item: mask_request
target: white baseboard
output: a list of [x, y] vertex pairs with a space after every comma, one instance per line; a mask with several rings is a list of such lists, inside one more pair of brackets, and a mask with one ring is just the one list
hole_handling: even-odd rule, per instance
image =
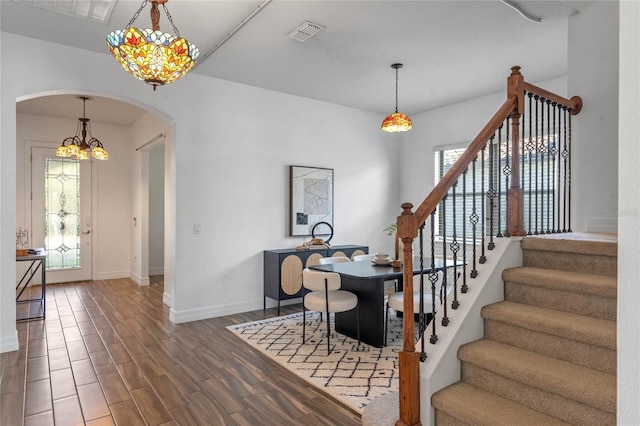
[[139, 275], [132, 272], [128, 273], [128, 277], [141, 286], [148, 286], [150, 283], [149, 277], [143, 277]]
[[[280, 305], [281, 307], [289, 305], [297, 304], [301, 304], [302, 302], [302, 298], [296, 298], [292, 299], [281, 300]], [[276, 308], [277, 306], [277, 300], [266, 298], [266, 307], [267, 309], [272, 308]]]
[[610, 212], [611, 216], [597, 217], [590, 217], [586, 218], [586, 232], [597, 233], [618, 233], [618, 217], [613, 215], [616, 214], [617, 216], [617, 211], [615, 212]]
[[149, 274], [150, 276], [159, 275], [164, 275], [164, 267], [162, 266], [158, 267], [150, 267], [149, 270]]
[[166, 306], [172, 307], [172, 295], [169, 294], [165, 292], [163, 294], [163, 304], [168, 305]]
[[108, 272], [104, 272], [96, 273], [96, 275], [92, 278], [95, 280], [102, 280], [117, 279], [130, 277], [129, 271], [112, 271]]
[[181, 323], [217, 317], [256, 310], [263, 309], [263, 304], [262, 300], [258, 299], [256, 300], [246, 302], [205, 307], [178, 311], [173, 308], [170, 309], [170, 314], [169, 318], [172, 323]]
[[9, 352], [15, 351], [19, 349], [19, 342], [18, 337], [17, 330], [15, 330], [15, 335], [8, 337], [2, 337], [0, 340], [0, 353]]

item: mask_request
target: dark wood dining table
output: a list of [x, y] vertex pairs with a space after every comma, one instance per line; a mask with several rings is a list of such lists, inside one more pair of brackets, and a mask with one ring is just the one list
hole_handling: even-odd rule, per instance
[[[385, 303], [384, 281], [398, 279], [398, 289], [402, 289], [403, 267], [395, 268], [390, 265], [378, 265], [369, 260], [309, 266], [310, 269], [338, 273], [341, 277], [341, 289], [355, 293], [358, 297], [360, 308], [360, 333], [361, 341], [372, 346], [380, 348], [384, 343]], [[357, 331], [356, 310], [335, 314], [335, 330], [340, 333], [356, 339]], [[420, 258], [416, 257], [413, 264], [413, 272], [415, 276], [423, 270], [426, 274], [432, 270], [431, 258], [423, 258], [423, 268], [420, 264]], [[443, 259], [436, 259], [434, 264], [437, 271], [454, 265], [449, 259], [445, 267]]]

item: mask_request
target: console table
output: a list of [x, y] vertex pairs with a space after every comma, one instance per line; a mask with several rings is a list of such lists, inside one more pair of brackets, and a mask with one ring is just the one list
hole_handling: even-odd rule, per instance
[[[45, 265], [46, 254], [31, 254], [24, 256], [16, 256], [16, 262], [30, 262], [22, 277], [16, 286], [16, 290], [18, 293], [16, 297], [16, 303], [28, 303], [27, 312], [27, 317], [17, 317], [16, 321], [22, 321], [34, 319], [44, 319], [46, 312], [46, 288]], [[41, 276], [41, 281], [40, 298], [20, 299], [26, 289], [32, 281], [38, 270], [40, 270]], [[39, 315], [31, 315], [31, 302], [38, 302], [40, 306], [39, 307]]]
[[290, 299], [303, 297], [302, 276], [303, 268], [319, 264], [319, 259], [323, 257], [338, 256], [345, 256], [351, 258], [356, 255], [368, 253], [368, 246], [354, 245], [341, 245], [326, 248], [303, 250], [290, 249], [268, 250], [264, 251], [264, 309], [266, 309], [266, 297], [277, 301], [278, 315], [280, 314], [280, 301]]

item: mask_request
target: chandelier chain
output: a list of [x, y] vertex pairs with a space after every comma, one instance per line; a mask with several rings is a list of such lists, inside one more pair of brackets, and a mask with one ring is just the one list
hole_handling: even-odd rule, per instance
[[166, 6], [166, 4], [163, 4], [163, 8], [166, 14], [168, 19], [172, 26], [175, 34], [177, 37], [181, 37], [179, 31], [174, 23], [171, 15]]
[[128, 23], [126, 28], [130, 28], [135, 20], [138, 18], [140, 13], [148, 3], [148, 0], [143, 0], [143, 1], [140, 7], [137, 11], [133, 16], [129, 23]]

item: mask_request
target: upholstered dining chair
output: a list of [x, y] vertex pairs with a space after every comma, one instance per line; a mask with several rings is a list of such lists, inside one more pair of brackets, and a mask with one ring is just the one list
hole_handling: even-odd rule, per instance
[[[387, 330], [389, 327], [389, 307], [399, 312], [404, 312], [404, 293], [400, 291], [389, 295], [387, 302], [385, 313], [384, 328], [384, 345], [387, 346]], [[431, 288], [425, 289], [425, 293], [421, 296], [424, 303], [424, 313], [431, 317], [433, 305], [432, 306]], [[413, 293], [413, 311], [415, 315], [420, 312], [420, 292], [418, 291]], [[435, 304], [435, 312], [438, 312], [438, 308], [440, 308], [440, 298], [436, 295]]]
[[354, 293], [344, 290], [340, 290], [341, 286], [341, 279], [339, 274], [332, 272], [317, 271], [306, 268], [303, 271], [303, 287], [310, 291], [303, 296], [303, 345], [306, 341], [306, 310], [322, 312], [326, 313], [327, 323], [327, 344], [328, 351], [327, 355], [331, 354], [330, 337], [330, 326], [329, 313], [344, 312], [356, 309], [358, 344], [360, 344], [360, 323], [358, 298]]
[[319, 264], [323, 265], [330, 264], [346, 262], [349, 262], [350, 260], [348, 257], [344, 256], [334, 256], [332, 257], [324, 257], [319, 259]]

